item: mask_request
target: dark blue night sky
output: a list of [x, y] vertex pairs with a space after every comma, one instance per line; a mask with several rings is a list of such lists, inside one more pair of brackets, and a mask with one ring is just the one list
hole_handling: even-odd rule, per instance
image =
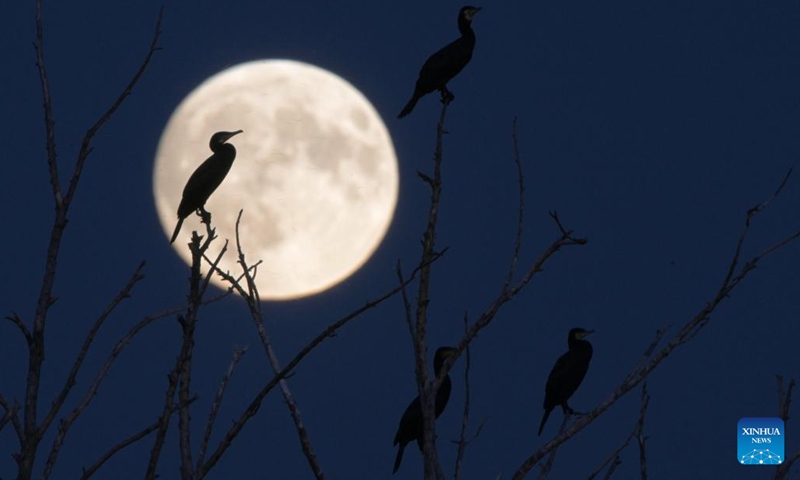
[[[448, 111], [444, 149], [443, 191], [437, 245], [450, 250], [432, 269], [429, 350], [460, 340], [464, 311], [475, 320], [501, 289], [515, 241], [518, 195], [511, 134], [514, 117], [526, 181], [525, 229], [519, 268], [524, 271], [559, 234], [547, 212], [556, 209], [565, 225], [589, 243], [563, 249], [472, 344], [472, 430], [486, 418], [481, 434], [467, 449], [463, 479], [509, 479], [523, 461], [556, 434], [562, 415], [555, 409], [541, 437], [536, 436], [547, 374], [566, 346], [567, 330], [576, 326], [593, 329], [594, 358], [585, 381], [569, 403], [577, 410], [589, 411], [606, 399], [648, 347], [657, 329], [671, 325], [667, 339], [712, 299], [726, 272], [748, 209], [769, 197], [800, 156], [800, 2], [633, 2], [488, 1], [473, 23], [478, 40], [472, 62], [449, 85], [456, 96]], [[430, 194], [415, 172], [430, 171], [440, 106], [434, 94], [423, 98], [409, 117], [397, 121], [426, 56], [457, 37], [458, 2], [166, 2], [160, 50], [130, 98], [97, 136], [66, 229], [48, 325], [41, 408], [45, 410], [61, 386], [87, 330], [143, 259], [147, 276], [102, 329], [62, 417], [76, 405], [117, 339], [142, 317], [186, 304], [188, 270], [170, 247], [156, 216], [151, 181], [156, 145], [171, 112], [190, 91], [208, 77], [238, 63], [267, 58], [292, 59], [317, 65], [345, 78], [369, 98], [386, 123], [398, 154], [401, 182], [397, 210], [390, 230], [374, 257], [351, 278], [327, 292], [298, 301], [265, 303], [266, 326], [284, 363], [330, 323], [395, 287], [398, 258], [409, 272], [418, 261]], [[796, 241], [763, 260], [711, 316], [710, 323], [689, 343], [676, 349], [648, 378], [650, 400], [645, 427], [650, 478], [675, 479], [771, 479], [775, 468], [737, 465], [735, 432], [739, 418], [778, 416], [775, 374], [799, 378], [800, 246]], [[415, 392], [412, 346], [399, 296], [355, 320], [306, 358], [289, 381], [327, 479], [391, 479], [396, 424]], [[35, 64], [35, 2], [6, 2], [3, 41], [2, 126], [5, 133], [0, 195], [2, 218], [0, 313], [31, 321], [40, 286], [54, 210], [48, 181], [41, 93]], [[53, 99], [62, 183], [67, 183], [83, 135], [123, 89], [146, 53], [161, 2], [78, 2], [44, 2], [45, 52]], [[153, 422], [161, 411], [166, 378], [180, 347], [180, 327], [172, 315], [153, 323], [124, 350], [87, 412], [71, 430], [51, 479], [72, 479], [114, 443]], [[214, 394], [235, 346], [250, 346], [229, 386], [213, 443], [272, 375], [243, 301], [233, 296], [204, 309], [200, 318], [194, 364], [192, 414], [198, 439]], [[279, 391], [273, 391], [208, 479], [313, 479]], [[639, 389], [634, 390], [560, 449], [550, 479], [583, 479], [626, 438], [638, 417]], [[745, 260], [798, 230], [800, 174], [797, 170], [779, 197], [754, 220], [742, 253]], [[26, 343], [9, 321], [0, 323], [0, 394], [23, 400], [27, 360]], [[452, 368], [453, 397], [436, 426], [442, 467], [452, 476], [464, 397], [464, 357]], [[152, 442], [151, 437], [115, 456], [94, 479], [142, 478]], [[9, 425], [0, 432], [0, 479], [16, 478], [17, 437]], [[178, 423], [173, 423], [159, 470], [162, 479], [179, 478]], [[794, 404], [785, 434], [787, 457], [800, 449], [800, 404]], [[422, 478], [422, 455], [410, 444], [397, 479]], [[639, 478], [638, 450], [633, 442], [614, 478]], [[55, 430], [42, 443], [34, 476], [39, 476]]]

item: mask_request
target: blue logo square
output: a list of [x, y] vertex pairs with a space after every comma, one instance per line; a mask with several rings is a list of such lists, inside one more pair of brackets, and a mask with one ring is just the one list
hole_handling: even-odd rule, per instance
[[737, 461], [743, 465], [777, 465], [784, 462], [784, 423], [781, 418], [773, 417], [747, 417], [739, 419], [737, 430]]

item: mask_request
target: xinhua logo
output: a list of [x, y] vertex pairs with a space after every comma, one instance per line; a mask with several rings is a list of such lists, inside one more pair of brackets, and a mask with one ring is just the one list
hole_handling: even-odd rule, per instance
[[781, 418], [773, 417], [756, 418], [752, 417], [739, 419], [737, 430], [737, 450], [738, 462], [743, 465], [777, 465], [782, 463], [784, 459], [784, 423]]

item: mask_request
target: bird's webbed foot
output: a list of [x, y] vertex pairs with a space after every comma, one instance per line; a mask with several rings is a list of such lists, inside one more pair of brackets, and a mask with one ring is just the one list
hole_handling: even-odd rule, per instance
[[445, 86], [439, 89], [441, 95], [441, 99], [440, 100], [443, 104], [448, 105], [455, 99], [454, 94]]

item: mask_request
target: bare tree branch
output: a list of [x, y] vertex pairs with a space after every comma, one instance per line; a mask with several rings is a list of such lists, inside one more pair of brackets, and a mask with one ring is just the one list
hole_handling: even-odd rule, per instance
[[[313, 339], [264, 386], [256, 395], [247, 408], [234, 422], [211, 456], [207, 460], [201, 469], [196, 470], [198, 478], [203, 478], [217, 463], [247, 422], [257, 413], [264, 398], [278, 383], [282, 379], [291, 373], [304, 358], [320, 344], [327, 339], [335, 336], [337, 331], [351, 321], [369, 310], [374, 308], [395, 295], [415, 280], [417, 274], [425, 264], [416, 267], [411, 274], [405, 281], [374, 300], [367, 301], [365, 305], [353, 311], [329, 325]], [[235, 278], [217, 268], [216, 273], [230, 283]], [[448, 249], [446, 249], [434, 256], [429, 263], [433, 263], [444, 255]]]
[[36, 9], [36, 39], [34, 45], [36, 52], [38, 73], [41, 85], [42, 91], [46, 137], [46, 148], [51, 186], [57, 209], [61, 207], [62, 198], [60, 182], [58, 176], [57, 153], [55, 141], [55, 122], [53, 118], [53, 110], [49, 83], [44, 60], [43, 32], [42, 11], [42, 4], [41, 0], [37, 0]]
[[668, 326], [664, 328], [658, 329], [651, 343], [645, 351], [640, 359], [630, 371], [625, 381], [629, 381], [646, 365], [647, 361], [651, 356], [667, 331], [670, 327]]
[[754, 256], [740, 268], [736, 268], [740, 260], [741, 248], [749, 228], [752, 218], [774, 199], [786, 183], [787, 175], [774, 195], [758, 206], [748, 210], [745, 221], [745, 226], [741, 233], [728, 270], [721, 285], [710, 302], [703, 307], [692, 319], [685, 323], [678, 333], [643, 367], [633, 370], [617, 388], [598, 407], [579, 419], [565, 432], [557, 436], [526, 459], [513, 475], [513, 480], [520, 480], [550, 451], [579, 432], [603, 413], [620, 398], [638, 385], [677, 347], [689, 341], [708, 323], [711, 314], [730, 294], [735, 287], [755, 268], [760, 260], [800, 237], [800, 231], [783, 239]]
[[[417, 304], [417, 320], [413, 340], [415, 352], [415, 369], [424, 422], [423, 451], [425, 462], [424, 478], [442, 480], [443, 473], [439, 464], [435, 446], [434, 403], [435, 395], [443, 380], [458, 357], [483, 328], [487, 327], [495, 317], [501, 307], [522, 290], [543, 267], [547, 260], [565, 246], [582, 245], [586, 243], [586, 239], [576, 237], [564, 227], [556, 213], [551, 211], [551, 216], [560, 231], [561, 236], [544, 251], [519, 281], [512, 284], [520, 249], [524, 216], [524, 178], [514, 129], [512, 135], [518, 172], [518, 180], [520, 199], [518, 226], [514, 252], [508, 274], [500, 293], [479, 317], [455, 348], [457, 353], [445, 361], [443, 370], [432, 382], [425, 365], [426, 349], [426, 314], [429, 301], [428, 293], [430, 277], [429, 270], [424, 270], [421, 276]], [[437, 141], [434, 156], [434, 172], [433, 177], [417, 173], [431, 188], [431, 203], [426, 231], [423, 237], [422, 262], [434, 252], [435, 233], [441, 190], [442, 139], [445, 132], [444, 123], [447, 108], [444, 104], [437, 129]]]
[[20, 331], [24, 337], [29, 347], [32, 340], [32, 336], [22, 320], [17, 313], [12, 311], [12, 315], [4, 317], [7, 320], [14, 324]]
[[642, 480], [647, 480], [646, 446], [645, 445], [647, 438], [644, 433], [644, 423], [646, 411], [649, 403], [650, 398], [647, 392], [647, 384], [645, 381], [642, 385], [642, 392], [639, 418], [637, 424], [637, 437], [639, 448], [640, 472]]
[[399, 258], [396, 265], [396, 272], [401, 288], [402, 299], [404, 307], [405, 315], [410, 334], [412, 338], [415, 336], [415, 327], [413, 319], [412, 311], [410, 302], [408, 298], [405, 281], [402, 270], [402, 264]]
[[599, 465], [588, 475], [588, 480], [593, 480], [606, 466], [610, 466], [604, 478], [610, 478], [618, 466], [622, 464], [620, 454], [630, 443], [633, 438], [637, 437], [640, 448], [640, 468], [646, 478], [646, 464], [644, 452], [644, 442], [647, 438], [643, 436], [644, 426], [644, 421], [650, 397], [647, 393], [646, 388], [646, 381], [642, 386], [642, 393], [638, 418], [634, 426], [623, 443], [615, 450]]
[[515, 274], [521, 248], [523, 233], [525, 196], [524, 175], [518, 146], [517, 129], [517, 120], [515, 116], [512, 126], [512, 142], [514, 153], [514, 158], [517, 169], [518, 188], [519, 202], [518, 213], [517, 230], [513, 254], [508, 274], [503, 286], [503, 291], [507, 290]]
[[[234, 280], [231, 285], [244, 299], [274, 373], [278, 374], [281, 370], [281, 366], [264, 326], [259, 295], [254, 276], [255, 272], [251, 273], [251, 268], [247, 265], [245, 257], [241, 247], [239, 232], [239, 228], [243, 210], [240, 210], [236, 223], [236, 240], [238, 256], [238, 262], [242, 269], [247, 288], [242, 287], [240, 283]], [[319, 480], [324, 479], [324, 474], [313, 450], [308, 433], [303, 423], [301, 413], [285, 379], [280, 379], [278, 383], [285, 400], [299, 437], [302, 449], [315, 476]], [[223, 278], [231, 282], [232, 277], [226, 274]], [[218, 268], [214, 265], [211, 271]]]
[[173, 408], [173, 400], [177, 389], [179, 373], [182, 360], [179, 355], [174, 366], [168, 375], [168, 385], [165, 394], [164, 406], [161, 414], [158, 419], [158, 423], [156, 437], [150, 455], [145, 475], [145, 480], [155, 480], [157, 477], [156, 471], [165, 440]]
[[[152, 424], [133, 435], [127, 438], [115, 445], [106, 452], [88, 468], [84, 468], [80, 480], [87, 480], [99, 470], [109, 459], [122, 450], [144, 438], [154, 431], [158, 429], [161, 420], [159, 418]], [[172, 406], [170, 413], [174, 413], [177, 409], [177, 406]], [[191, 401], [195, 401], [194, 397]]]
[[92, 383], [81, 401], [70, 414], [59, 423], [58, 431], [52, 445], [43, 476], [46, 479], [52, 472], [61, 448], [72, 425], [87, 408], [99, 390], [100, 386], [118, 357], [126, 346], [131, 342], [136, 335], [153, 322], [175, 313], [170, 310], [153, 316], [145, 317], [132, 327], [125, 336], [120, 339], [109, 354], [105, 362], [96, 375]]
[[233, 356], [226, 372], [222, 379], [211, 408], [198, 455], [196, 471], [201, 469], [208, 446], [215, 422], [221, 406], [225, 390], [237, 364], [248, 349], [235, 347], [233, 352]]
[[419, 176], [431, 187], [431, 198], [426, 229], [423, 235], [420, 264], [429, 265], [421, 269], [417, 301], [415, 330], [412, 341], [414, 347], [415, 371], [423, 421], [423, 435], [422, 442], [424, 462], [424, 479], [444, 480], [444, 474], [438, 459], [435, 442], [435, 397], [439, 386], [431, 382], [426, 363], [427, 355], [427, 310], [429, 302], [430, 270], [430, 261], [435, 255], [435, 239], [441, 195], [441, 169], [443, 157], [443, 136], [446, 132], [444, 127], [448, 102], [443, 100], [439, 121], [437, 127], [436, 144], [433, 161], [433, 177]]
[[[540, 472], [538, 480], [545, 480], [551, 471], [555, 461], [556, 455], [559, 449], [555, 448], [550, 451], [547, 461], [544, 464], [540, 466]], [[572, 415], [566, 413], [563, 417], [561, 424], [559, 428], [559, 433], [563, 433], [567, 426]]]
[[161, 13], [157, 19], [155, 32], [148, 54], [135, 75], [120, 97], [99, 121], [88, 130], [84, 138], [66, 196], [62, 197], [61, 187], [59, 177], [55, 139], [55, 121], [53, 117], [53, 105], [44, 57], [42, 10], [42, 0], [36, 0], [36, 39], [34, 44], [43, 100], [48, 168], [56, 213], [50, 236], [40, 292], [36, 304], [35, 313], [28, 343], [29, 350], [28, 373], [26, 383], [23, 422], [24, 428], [23, 443], [17, 459], [19, 479], [32, 477], [33, 464], [40, 441], [44, 432], [37, 424], [37, 411], [41, 378], [41, 371], [45, 356], [44, 339], [45, 324], [48, 310], [57, 299], [53, 294], [58, 259], [62, 238], [67, 225], [67, 216], [71, 201], [76, 191], [86, 158], [91, 150], [90, 142], [101, 126], [108, 121], [132, 90], [146, 69], [151, 57], [158, 48], [157, 44], [160, 34]]
[[[486, 421], [485, 418], [478, 427], [474, 435], [471, 439], [467, 439], [467, 430], [470, 410], [471, 388], [470, 381], [471, 359], [471, 354], [469, 346], [466, 347], [464, 380], [465, 390], [465, 400], [462, 417], [461, 431], [458, 439], [455, 443], [458, 445], [454, 476], [455, 480], [459, 480], [462, 468], [462, 464], [467, 445], [476, 439], [479, 435]], [[467, 332], [468, 328], [468, 316], [466, 310], [464, 316], [464, 331]]]
[[194, 346], [194, 335], [199, 309], [204, 305], [228, 295], [227, 293], [206, 302], [202, 298], [213, 271], [209, 271], [204, 279], [200, 271], [200, 266], [207, 250], [212, 242], [216, 239], [215, 230], [211, 225], [211, 215], [201, 208], [201, 223], [206, 224], [206, 235], [202, 236], [193, 230], [189, 247], [192, 257], [190, 269], [188, 305], [185, 309], [185, 316], [179, 314], [177, 318], [182, 330], [182, 344], [174, 366], [168, 374], [168, 384], [154, 442], [145, 475], [145, 480], [154, 480], [157, 476], [156, 471], [169, 426], [175, 393], [178, 392], [179, 444], [181, 459], [181, 474], [184, 479], [192, 478], [195, 474], [191, 458], [190, 431], [190, 413], [189, 408], [192, 397], [190, 391], [192, 354]]
[[566, 246], [581, 245], [586, 244], [586, 239], [574, 237], [571, 231], [565, 229], [561, 223], [556, 212], [551, 212], [551, 216], [559, 229], [560, 235], [536, 260], [521, 279], [516, 283], [502, 290], [498, 295], [483, 312], [456, 346], [456, 353], [445, 361], [443, 372], [435, 381], [435, 389], [439, 386], [458, 356], [475, 337], [494, 320], [501, 307], [514, 298], [521, 290], [527, 286], [537, 273], [543, 271], [543, 267], [550, 258], [562, 248]]
[[16, 399], [13, 404], [9, 404], [8, 402], [2, 394], [0, 394], [0, 406], [2, 406], [5, 412], [0, 423], [0, 432], [7, 422], [11, 422], [12, 425], [17, 435], [20, 447], [24, 444], [24, 431], [19, 419], [18, 413], [20, 406]]
[[621, 463], [620, 453], [627, 447], [637, 431], [637, 427], [634, 428], [627, 437], [623, 444], [621, 445], [615, 450], [599, 465], [589, 474], [587, 480], [592, 480], [598, 476], [607, 466], [612, 465], [614, 468]]
[[47, 415], [40, 426], [40, 431], [42, 434], [47, 431], [51, 423], [61, 408], [72, 388], [75, 385], [77, 376], [88, 352], [97, 334], [107, 318], [122, 301], [130, 297], [130, 293], [134, 286], [145, 277], [142, 272], [146, 262], [142, 261], [131, 276], [127, 283], [119, 292], [97, 319], [92, 327], [87, 334], [82, 347], [73, 363], [72, 368], [58, 396], [53, 402]]
[[607, 471], [605, 477], [604, 475], [604, 480], [609, 480], [618, 467], [618, 466], [622, 464], [621, 458], [618, 454], [614, 459], [613, 463], [611, 465]]
[[[177, 375], [178, 375], [178, 423], [182, 478], [186, 480], [194, 478], [195, 472], [192, 458], [191, 439], [190, 403], [191, 393], [191, 374], [195, 341], [195, 333], [203, 296], [214, 270], [209, 270], [205, 276], [201, 272], [201, 267], [204, 256], [211, 244], [217, 237], [211, 223], [211, 215], [201, 207], [202, 223], [206, 224], [206, 233], [205, 240], [196, 231], [192, 231], [192, 238], [189, 244], [192, 260], [190, 270], [188, 307], [186, 317], [179, 317], [182, 330], [182, 344], [179, 356]], [[220, 260], [227, 248], [227, 241], [216, 261]]]
[[460, 341], [456, 347], [456, 353], [445, 361], [443, 372], [434, 381], [434, 391], [436, 391], [454, 363], [463, 351], [482, 329], [486, 328], [496, 316], [502, 306], [516, 296], [533, 278], [536, 274], [542, 271], [545, 263], [564, 246], [586, 245], [587, 239], [573, 236], [572, 232], [564, 227], [555, 211], [549, 212], [561, 235], [542, 253], [519, 281], [512, 286], [511, 282], [516, 271], [522, 237], [524, 218], [524, 175], [520, 158], [516, 133], [516, 118], [512, 130], [512, 141], [514, 148], [514, 155], [518, 173], [519, 203], [517, 232], [514, 251], [509, 271], [500, 293], [483, 312], [478, 319]]
[[109, 109], [88, 129], [82, 141], [75, 170], [72, 176], [67, 194], [64, 199], [64, 204], [69, 205], [76, 191], [85, 162], [87, 158], [93, 149], [91, 143], [95, 135], [105, 123], [107, 123], [131, 93], [145, 72], [155, 53], [162, 48], [158, 44], [161, 34], [161, 25], [163, 17], [163, 5], [158, 14], [154, 32], [149, 49], [144, 59], [126, 87]]
[[747, 220], [749, 226], [749, 221], [769, 205], [780, 193], [786, 185], [793, 171], [793, 167], [790, 167], [783, 179], [772, 196], [767, 199], [761, 203], [751, 208], [747, 213]]
[[[466, 350], [464, 382], [465, 387], [465, 398], [462, 416], [461, 428], [459, 438], [457, 442], [458, 447], [454, 473], [455, 480], [459, 480], [460, 478], [462, 463], [467, 444], [466, 439], [466, 433], [468, 424], [470, 407], [470, 379], [469, 375], [471, 364], [471, 353], [468, 345]], [[468, 315], [465, 310], [463, 320], [465, 334], [468, 329]]]

